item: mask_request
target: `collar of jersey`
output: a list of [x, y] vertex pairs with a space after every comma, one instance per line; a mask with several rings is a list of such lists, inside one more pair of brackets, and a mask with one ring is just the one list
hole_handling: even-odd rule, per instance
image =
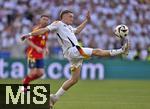
[[68, 25], [62, 21], [61, 21], [64, 25], [65, 26], [70, 26]]

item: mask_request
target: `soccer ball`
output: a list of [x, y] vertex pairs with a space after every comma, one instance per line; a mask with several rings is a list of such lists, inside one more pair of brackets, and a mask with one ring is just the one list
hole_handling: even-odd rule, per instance
[[128, 35], [129, 31], [128, 27], [125, 25], [122, 24], [115, 27], [115, 34], [118, 38], [123, 39]]

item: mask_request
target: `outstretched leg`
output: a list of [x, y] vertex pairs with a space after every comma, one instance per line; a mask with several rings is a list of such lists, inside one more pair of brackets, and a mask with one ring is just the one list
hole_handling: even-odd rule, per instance
[[109, 50], [95, 49], [93, 49], [92, 54], [94, 56], [106, 57], [109, 56], [107, 57], [112, 56], [114, 56], [122, 54], [128, 54], [129, 44], [128, 42], [126, 43], [125, 44], [122, 48], [119, 49]]

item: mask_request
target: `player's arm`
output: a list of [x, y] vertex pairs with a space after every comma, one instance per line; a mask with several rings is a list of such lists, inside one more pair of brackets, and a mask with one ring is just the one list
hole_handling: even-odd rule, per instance
[[29, 34], [30, 36], [34, 36], [41, 35], [49, 31], [50, 31], [46, 26], [45, 28], [41, 28], [30, 33]]
[[49, 53], [48, 43], [47, 45], [46, 43], [45, 52], [44, 50], [45, 55], [48, 55]]
[[21, 36], [21, 41], [24, 41], [31, 36], [41, 35], [44, 34], [44, 33], [49, 31], [49, 30], [46, 26], [45, 28], [41, 28], [35, 31], [29, 33]]
[[44, 28], [39, 28], [41, 29], [36, 30], [25, 35], [21, 36], [21, 40], [23, 41], [27, 39], [28, 37], [33, 36], [41, 35], [45, 33], [50, 31], [53, 32], [57, 30], [58, 26], [57, 22], [53, 22], [53, 23]]
[[78, 34], [83, 30], [86, 25], [90, 20], [90, 12], [88, 10], [86, 17], [86, 18], [76, 29], [75, 33]]
[[43, 49], [38, 46], [28, 39], [27, 38], [26, 43], [33, 48], [38, 52], [40, 53], [43, 52]]

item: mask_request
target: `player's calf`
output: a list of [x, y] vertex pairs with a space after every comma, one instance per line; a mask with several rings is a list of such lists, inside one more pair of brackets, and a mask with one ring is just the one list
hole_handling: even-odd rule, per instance
[[79, 79], [75, 78], [76, 79], [72, 78], [64, 82], [63, 87], [64, 90], [67, 90], [78, 82], [78, 80]]
[[39, 78], [44, 74], [44, 69], [33, 69], [35, 70], [30, 70], [32, 71], [28, 74], [30, 75], [27, 75], [23, 81], [23, 84], [29, 84], [30, 82]]
[[109, 51], [107, 50], [97, 49], [93, 49], [92, 54], [94, 56], [101, 56], [102, 57], [107, 56], [111, 56]]
[[36, 72], [38, 73], [36, 73], [39, 78], [43, 76], [44, 74], [44, 69], [37, 69]]
[[44, 73], [44, 69], [31, 69], [31, 70], [29, 74], [30, 75], [28, 75], [24, 78], [22, 82], [23, 82], [23, 88], [20, 90], [25, 93], [27, 92], [27, 87], [31, 81], [32, 81], [41, 77]]
[[92, 55], [96, 56], [105, 57], [110, 56], [114, 56], [122, 54], [128, 54], [129, 46], [129, 42], [126, 42], [123, 46], [123, 47], [119, 49], [109, 50], [95, 49], [93, 49], [92, 54]]

